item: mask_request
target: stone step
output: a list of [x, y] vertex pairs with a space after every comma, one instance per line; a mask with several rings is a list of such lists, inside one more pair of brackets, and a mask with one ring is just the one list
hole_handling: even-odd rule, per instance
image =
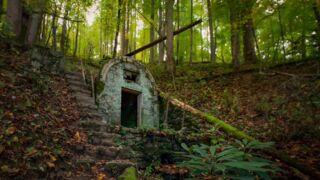
[[89, 143], [93, 144], [94, 145], [110, 146], [116, 146], [116, 144], [113, 139], [109, 139], [94, 137], [89, 137]]
[[95, 101], [93, 97], [88, 96], [82, 93], [75, 93], [74, 95], [76, 98], [78, 103], [79, 102], [90, 103], [94, 105], [95, 105]]
[[87, 117], [96, 118], [97, 117], [102, 118], [103, 116], [101, 113], [96, 110], [90, 110], [83, 113], [83, 115]]
[[94, 146], [90, 146], [92, 147], [86, 149], [85, 154], [86, 154], [95, 158], [102, 160], [111, 160], [116, 159], [119, 153], [120, 150], [121, 149], [114, 146], [107, 146], [98, 145]]
[[83, 77], [82, 74], [77, 74], [71, 73], [73, 74], [68, 73], [64, 76], [69, 80], [79, 80], [83, 81]]
[[77, 92], [85, 94], [89, 96], [91, 96], [91, 91], [86, 88], [80, 87], [75, 85], [69, 84], [70, 89], [74, 92]]
[[72, 80], [67, 82], [70, 84], [68, 85], [75, 86], [71, 88], [76, 89], [88, 89], [88, 87], [83, 81]]
[[103, 139], [116, 139], [121, 137], [121, 135], [113, 133], [101, 132], [89, 132], [88, 136], [91, 137], [95, 137]]
[[119, 160], [114, 160], [106, 162], [101, 169], [101, 171], [106, 172], [104, 173], [109, 174], [113, 177], [117, 177], [121, 175], [124, 171], [126, 169], [133, 166], [135, 166], [137, 165], [129, 160], [125, 159], [117, 159]]
[[97, 110], [97, 106], [93, 103], [91, 102], [87, 102], [83, 101], [81, 102], [77, 102], [77, 105], [81, 108], [86, 109], [87, 108], [88, 109]]

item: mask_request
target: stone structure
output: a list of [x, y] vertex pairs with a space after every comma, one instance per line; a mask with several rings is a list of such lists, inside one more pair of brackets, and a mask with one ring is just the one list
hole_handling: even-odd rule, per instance
[[104, 89], [98, 98], [100, 111], [103, 113], [105, 121], [110, 124], [122, 125], [122, 126], [131, 128], [142, 127], [159, 127], [159, 105], [158, 94], [155, 86], [155, 82], [151, 74], [142, 63], [133, 59], [126, 57], [112, 60], [105, 65], [101, 73], [101, 81], [104, 82]]

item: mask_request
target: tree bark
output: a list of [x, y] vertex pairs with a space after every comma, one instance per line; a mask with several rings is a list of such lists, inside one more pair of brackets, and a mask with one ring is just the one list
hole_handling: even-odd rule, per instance
[[212, 4], [211, 0], [207, 0], [208, 20], [209, 18], [209, 28], [210, 44], [210, 61], [215, 62], [216, 62], [216, 52], [215, 39], [214, 34], [213, 19]]
[[113, 53], [112, 57], [115, 58], [117, 54], [118, 38], [119, 33], [120, 29], [121, 15], [121, 10], [122, 0], [118, 0], [118, 5], [117, 18], [117, 22], [115, 36], [114, 42]]
[[317, 47], [319, 53], [320, 51], [320, 4], [319, 0], [314, 0], [313, 6], [313, 10], [315, 18], [317, 22]]
[[121, 37], [121, 55], [124, 56], [127, 52], [128, 51], [127, 44], [127, 33], [128, 35], [127, 28], [127, 17], [128, 19], [127, 14], [128, 9], [127, 5], [128, 5], [127, 1], [124, 1], [121, 7], [122, 7], [122, 20]]
[[254, 41], [254, 31], [252, 15], [252, 9], [254, 2], [255, 1], [249, 0], [241, 1], [241, 2], [244, 7], [242, 11], [242, 21], [244, 22], [243, 25], [243, 49], [244, 59], [246, 63], [255, 63], [257, 62], [257, 58], [255, 50]]
[[73, 54], [73, 57], [77, 57], [76, 56], [78, 49], [79, 34], [79, 22], [77, 22], [76, 27], [76, 35], [75, 42], [75, 46]]
[[54, 15], [53, 13], [52, 18], [52, 22], [51, 26], [52, 30], [52, 47], [54, 51], [56, 50], [57, 46], [57, 27], [56, 22], [57, 10], [57, 6], [55, 5]]
[[41, 25], [43, 15], [43, 11], [45, 7], [46, 3], [46, 0], [38, 0], [37, 7], [35, 7], [35, 9], [29, 20], [28, 25], [27, 32], [26, 36], [25, 43], [26, 44], [30, 46], [32, 46], [36, 40], [39, 32], [40, 27], [41, 28], [40, 24]]
[[173, 10], [174, 0], [167, 0], [166, 3], [166, 20], [167, 26], [166, 30], [167, 34], [167, 60], [166, 58], [167, 64], [167, 71], [168, 71], [173, 74], [175, 73], [175, 66], [173, 54], [174, 53], [173, 42], [174, 33], [173, 26]]
[[[180, 56], [179, 58], [180, 54], [179, 56], [180, 50], [180, 39], [178, 35], [176, 38], [176, 63], [177, 65], [180, 61]], [[177, 0], [177, 27], [179, 30], [180, 26], [180, 0]]]
[[240, 29], [239, 11], [238, 4], [237, 0], [228, 0], [230, 11], [230, 15], [231, 33], [231, 50], [233, 67], [236, 69], [238, 69], [240, 65]]
[[62, 53], [65, 53], [65, 47], [67, 36], [67, 22], [66, 18], [68, 17], [69, 11], [69, 6], [67, 1], [66, 4], [67, 2], [65, 9], [63, 22], [62, 27], [62, 29], [60, 43], [60, 48]]
[[21, 34], [22, 24], [22, 0], [10, 0], [8, 1], [7, 2], [7, 21], [10, 26], [12, 29], [12, 31], [16, 38], [19, 38]]
[[[163, 1], [159, 1], [159, 26], [160, 38], [165, 36], [164, 26], [163, 19], [163, 11], [162, 4], [161, 2]], [[159, 45], [159, 58], [158, 62], [159, 64], [163, 62], [164, 60], [164, 42], [161, 42]]]
[[[189, 58], [189, 62], [192, 63], [193, 61], [193, 29], [190, 29], [190, 50], [189, 54], [190, 52]], [[193, 0], [190, 0], [190, 10], [191, 8], [190, 15], [190, 23], [194, 22], [193, 21]]]
[[0, 21], [2, 21], [3, 7], [3, 0], [0, 0]]
[[[155, 20], [155, 0], [151, 0], [151, 19], [153, 23]], [[150, 42], [153, 42], [154, 40], [155, 35], [154, 28], [155, 28], [152, 22], [150, 25]], [[150, 50], [150, 63], [153, 64], [154, 64], [154, 47], [151, 47]]]

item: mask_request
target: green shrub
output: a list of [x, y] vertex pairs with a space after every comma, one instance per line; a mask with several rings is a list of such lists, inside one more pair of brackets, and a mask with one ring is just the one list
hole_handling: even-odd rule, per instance
[[185, 144], [182, 144], [182, 147], [186, 150], [187, 154], [182, 155], [187, 159], [178, 166], [186, 168], [190, 170], [192, 176], [198, 177], [203, 175], [210, 176], [235, 179], [271, 179], [270, 174], [275, 172], [279, 170], [277, 167], [273, 165], [273, 162], [262, 158], [249, 152], [254, 149], [264, 149], [270, 147], [273, 143], [265, 143], [242, 141], [237, 141], [236, 146], [219, 144], [210, 146], [202, 144], [189, 147]]

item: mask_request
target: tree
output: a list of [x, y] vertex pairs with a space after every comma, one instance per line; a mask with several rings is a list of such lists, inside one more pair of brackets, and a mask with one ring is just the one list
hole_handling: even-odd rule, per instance
[[[189, 62], [192, 63], [193, 61], [193, 29], [190, 29], [190, 52], [189, 52], [190, 54], [189, 59], [190, 57]], [[190, 23], [194, 22], [193, 21], [193, 0], [190, 0]]]
[[208, 19], [209, 21], [209, 28], [210, 44], [210, 61], [215, 62], [216, 60], [216, 49], [214, 33], [213, 23], [213, 19], [212, 6], [211, 0], [207, 0]]
[[65, 46], [67, 39], [67, 18], [69, 14], [70, 9], [71, 7], [68, 1], [65, 3], [63, 21], [62, 25], [62, 29], [60, 42], [60, 46], [61, 52], [65, 53]]
[[17, 38], [20, 37], [21, 33], [22, 21], [22, 0], [9, 0], [7, 3], [7, 21], [12, 30], [13, 33]]
[[36, 0], [38, 1], [34, 4], [32, 4], [34, 7], [34, 9], [28, 23], [27, 32], [25, 42], [25, 44], [29, 45], [33, 45], [36, 40], [37, 36], [39, 32], [40, 26], [42, 21], [43, 13], [44, 9], [46, 5], [46, 0]]
[[230, 16], [231, 34], [231, 50], [233, 67], [236, 69], [238, 69], [240, 65], [240, 20], [239, 9], [239, 5], [237, 0], [228, 0], [228, 3], [230, 11]]
[[[164, 37], [165, 36], [165, 32], [163, 20], [163, 14], [162, 1], [160, 0], [159, 3], [159, 27], [160, 37]], [[161, 63], [164, 61], [164, 42], [160, 42], [162, 43], [159, 43], [159, 58], [158, 62]]]
[[254, 0], [242, 0], [241, 2], [242, 10], [242, 14], [241, 12], [243, 25], [242, 27], [243, 29], [243, 51], [244, 59], [246, 63], [256, 63], [257, 59], [254, 43], [254, 31], [252, 15], [252, 9], [255, 2]]
[[118, 0], [118, 5], [117, 18], [117, 22], [115, 35], [114, 42], [113, 53], [112, 57], [115, 58], [117, 53], [118, 39], [119, 32], [120, 30], [121, 16], [121, 12], [122, 0]]
[[[151, 0], [151, 18], [152, 22], [156, 21], [155, 20], [155, 0]], [[155, 27], [153, 23], [152, 23], [150, 23], [150, 42], [153, 42], [154, 41], [155, 33], [154, 31]], [[151, 47], [150, 50], [150, 63], [152, 63], [153, 65], [154, 61], [154, 47]]]
[[173, 26], [173, 12], [174, 0], [167, 0], [166, 3], [166, 20], [167, 30], [166, 28], [167, 36], [167, 57], [166, 61], [167, 65], [167, 70], [172, 73], [176, 72], [175, 71], [175, 65], [173, 57], [174, 50], [173, 49], [173, 31], [174, 33]]

